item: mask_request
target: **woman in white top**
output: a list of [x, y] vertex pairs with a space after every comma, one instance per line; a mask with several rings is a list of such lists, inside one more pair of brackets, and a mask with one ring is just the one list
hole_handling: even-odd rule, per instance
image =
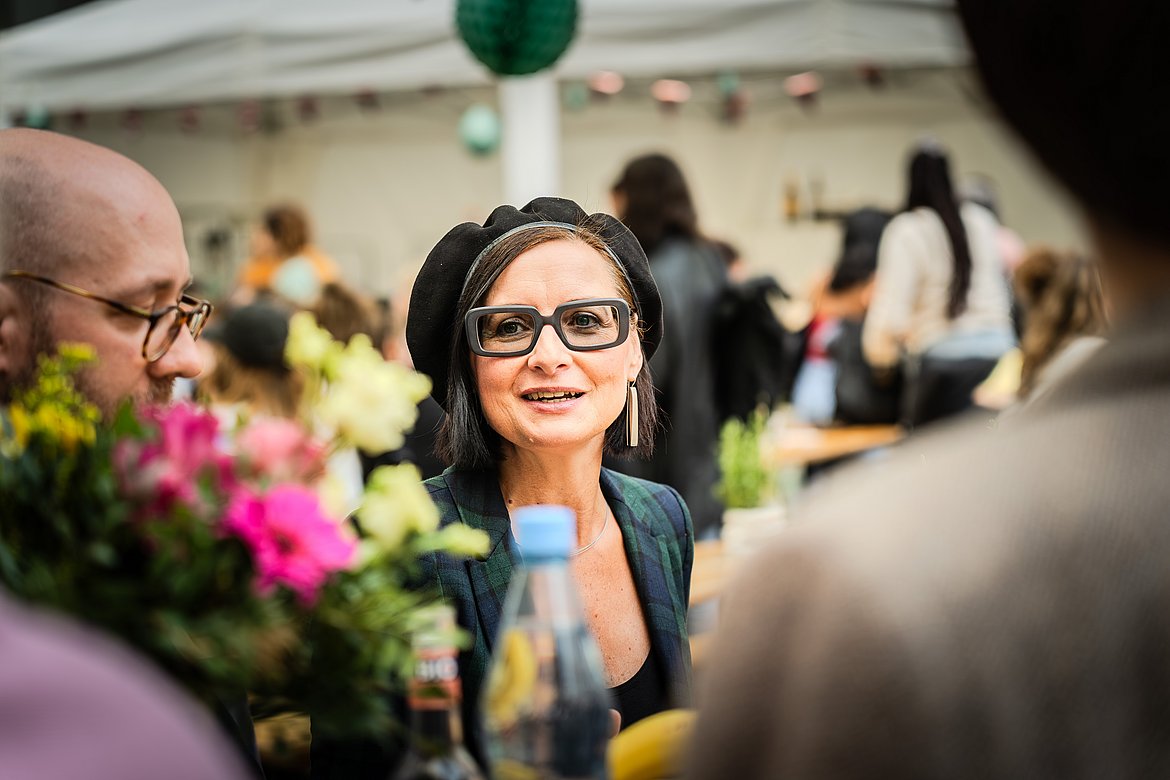
[[865, 358], [876, 371], [904, 370], [906, 387], [903, 415], [906, 425], [919, 425], [952, 415], [971, 406], [971, 391], [989, 374], [999, 357], [1014, 345], [1009, 292], [997, 243], [998, 222], [983, 206], [956, 201], [945, 150], [933, 142], [918, 146], [910, 160], [908, 201], [905, 211], [894, 218], [882, 234], [873, 296], [862, 333]]

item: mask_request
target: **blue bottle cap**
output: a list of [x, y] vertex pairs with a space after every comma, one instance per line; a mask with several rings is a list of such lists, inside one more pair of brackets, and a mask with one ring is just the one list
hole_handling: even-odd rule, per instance
[[575, 541], [576, 520], [574, 511], [568, 507], [557, 505], [531, 505], [512, 509], [512, 516], [516, 522], [519, 546], [525, 559], [567, 559]]

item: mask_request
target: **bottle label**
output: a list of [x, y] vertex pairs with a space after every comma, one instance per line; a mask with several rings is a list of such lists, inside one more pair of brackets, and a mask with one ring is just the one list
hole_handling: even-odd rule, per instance
[[452, 652], [445, 650], [423, 650], [416, 652], [415, 673], [409, 689], [409, 706], [416, 710], [438, 710], [447, 709], [461, 698], [461, 687], [457, 660]]

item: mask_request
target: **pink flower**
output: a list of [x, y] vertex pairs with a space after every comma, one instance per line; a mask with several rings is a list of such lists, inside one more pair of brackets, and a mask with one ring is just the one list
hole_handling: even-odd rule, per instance
[[308, 606], [316, 601], [319, 588], [331, 573], [346, 568], [353, 559], [357, 545], [353, 540], [345, 538], [341, 527], [323, 514], [317, 495], [305, 486], [284, 484], [275, 487], [262, 497], [243, 489], [237, 491], [227, 509], [222, 529], [240, 538], [251, 551], [258, 574], [257, 588], [262, 595], [269, 593], [277, 585], [282, 585], [296, 592], [301, 603]]
[[154, 518], [168, 515], [178, 503], [198, 512], [204, 509], [199, 490], [201, 479], [215, 492], [229, 492], [236, 483], [231, 457], [217, 448], [218, 422], [213, 415], [189, 403], [181, 403], [168, 407], [146, 407], [141, 410], [142, 421], [147, 429], [156, 428], [158, 435], [145, 441], [121, 441], [114, 454], [116, 466], [124, 493], [140, 502], [139, 513], [141, 517]]
[[296, 482], [309, 483], [315, 481], [324, 473], [326, 449], [325, 445], [311, 437], [302, 426], [293, 421], [279, 418], [257, 418], [236, 435], [235, 442], [237, 451], [247, 462], [253, 476], [276, 482]]

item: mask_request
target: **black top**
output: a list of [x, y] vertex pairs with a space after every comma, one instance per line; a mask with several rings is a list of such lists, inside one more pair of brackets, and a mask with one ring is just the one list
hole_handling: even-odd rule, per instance
[[621, 714], [621, 730], [642, 719], [668, 708], [667, 685], [661, 662], [652, 649], [639, 670], [629, 679], [610, 690], [617, 704], [617, 708]]

